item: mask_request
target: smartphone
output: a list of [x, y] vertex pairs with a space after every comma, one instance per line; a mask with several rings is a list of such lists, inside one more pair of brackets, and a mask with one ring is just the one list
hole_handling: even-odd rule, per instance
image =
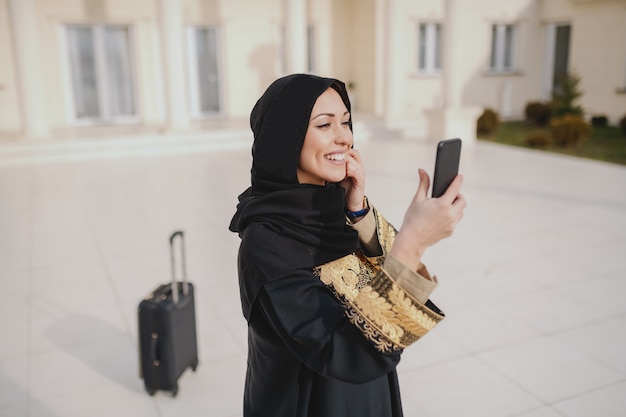
[[462, 141], [458, 138], [453, 139], [443, 140], [438, 143], [437, 149], [435, 166], [432, 193], [432, 197], [435, 198], [441, 196], [447, 189], [458, 173], [460, 159], [461, 145]]

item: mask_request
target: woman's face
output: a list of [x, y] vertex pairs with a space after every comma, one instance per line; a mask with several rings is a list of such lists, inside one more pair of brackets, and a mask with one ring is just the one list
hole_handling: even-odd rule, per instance
[[351, 147], [353, 143], [353, 136], [350, 127], [350, 114], [337, 91], [329, 87], [317, 100], [312, 110], [310, 120], [301, 152], [297, 174], [299, 183], [306, 184], [323, 185], [327, 182], [340, 182], [346, 177], [346, 153]]

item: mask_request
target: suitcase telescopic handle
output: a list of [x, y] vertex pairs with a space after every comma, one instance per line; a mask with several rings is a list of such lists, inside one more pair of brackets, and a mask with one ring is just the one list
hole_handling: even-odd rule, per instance
[[169, 240], [170, 244], [171, 265], [172, 273], [172, 281], [171, 285], [173, 302], [178, 304], [179, 296], [178, 291], [178, 287], [176, 281], [176, 270], [175, 265], [174, 246], [174, 242], [177, 237], [179, 238], [181, 247], [181, 258], [183, 289], [183, 295], [187, 296], [189, 292], [186, 270], [184, 238], [184, 233], [182, 230], [178, 230], [171, 235]]

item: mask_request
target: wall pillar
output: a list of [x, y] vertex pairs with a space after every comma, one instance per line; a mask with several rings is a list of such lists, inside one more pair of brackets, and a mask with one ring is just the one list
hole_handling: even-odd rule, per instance
[[161, 35], [163, 47], [163, 59], [165, 86], [165, 92], [167, 112], [167, 131], [186, 130], [189, 126], [189, 119], [188, 104], [186, 98], [186, 77], [184, 67], [185, 57], [183, 53], [184, 47], [184, 29], [182, 15], [182, 0], [160, 0], [161, 16]]
[[375, 0], [375, 69], [374, 73], [375, 75], [374, 86], [375, 90], [374, 99], [374, 114], [380, 117], [384, 117], [385, 113], [385, 93], [386, 83], [385, 70], [386, 72], [385, 64], [386, 58], [385, 53], [386, 43], [386, 13], [385, 11], [386, 7], [385, 0]]
[[43, 68], [41, 63], [40, 42], [37, 20], [33, 0], [10, 0], [9, 5], [13, 27], [14, 48], [17, 78], [19, 89], [19, 98], [21, 106], [22, 127], [24, 136], [28, 139], [44, 138], [48, 136], [49, 128], [45, 109], [43, 73]]
[[405, 14], [404, 0], [387, 0], [385, 14], [385, 30], [386, 34], [385, 45], [386, 56], [385, 59], [384, 77], [385, 95], [384, 117], [387, 127], [395, 129], [403, 114], [403, 88], [406, 81], [406, 73], [403, 56], [406, 52], [405, 32], [404, 28]]
[[307, 51], [308, 47], [307, 40], [307, 13], [305, 0], [285, 0], [284, 7], [284, 20], [285, 30], [284, 35], [285, 47], [286, 69], [287, 73], [303, 73], [307, 72]]
[[468, 29], [464, 24], [464, 17], [459, 0], [446, 0], [445, 5], [443, 31], [443, 88], [444, 106], [436, 127], [435, 133], [431, 134], [436, 140], [459, 137], [467, 144], [473, 144], [476, 140], [476, 123], [481, 111], [479, 107], [466, 105], [463, 100], [463, 92], [469, 76], [467, 69], [464, 64], [465, 60], [462, 54], [473, 50], [472, 45], [466, 45], [463, 33]]

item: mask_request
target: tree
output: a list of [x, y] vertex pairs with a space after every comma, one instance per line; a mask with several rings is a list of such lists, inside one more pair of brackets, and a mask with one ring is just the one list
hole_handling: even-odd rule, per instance
[[555, 117], [560, 117], [569, 114], [579, 116], [583, 114], [583, 109], [575, 102], [582, 96], [582, 92], [579, 89], [580, 77], [573, 73], [567, 73], [558, 78], [558, 82], [552, 93], [552, 115]]

